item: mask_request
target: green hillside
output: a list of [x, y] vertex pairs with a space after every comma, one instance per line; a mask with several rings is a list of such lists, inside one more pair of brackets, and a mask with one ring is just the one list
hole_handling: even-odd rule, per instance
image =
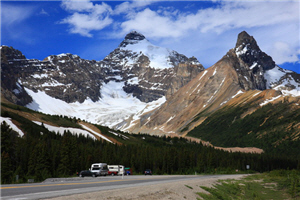
[[251, 103], [245, 104], [241, 104], [237, 106], [228, 106], [221, 109], [212, 114], [199, 126], [198, 126], [188, 133], [188, 136], [200, 138], [206, 141], [210, 141], [213, 145], [225, 147], [257, 147], [262, 149], [267, 153], [273, 153], [279, 155], [300, 156], [300, 123], [300, 108], [293, 103], [287, 102], [288, 101], [275, 104], [268, 104], [259, 108], [254, 112], [243, 117], [244, 113], [254, 107]]
[[142, 174], [146, 168], [151, 168], [154, 174], [183, 174], [208, 173], [235, 173], [238, 169], [238, 173], [246, 171], [246, 165], [250, 165], [252, 172], [259, 171], [257, 172], [269, 171], [275, 169], [293, 169], [300, 168], [299, 159], [295, 159], [287, 156], [281, 156], [269, 154], [257, 154], [231, 153], [204, 146], [198, 143], [192, 142], [183, 138], [177, 138], [152, 136], [145, 134], [137, 134], [135, 135], [113, 130], [97, 125], [96, 126], [102, 133], [108, 137], [113, 138], [119, 142], [115, 144], [100, 140], [96, 140], [82, 135], [73, 135], [67, 130], [63, 135], [52, 132], [45, 128], [44, 124], [39, 125], [31, 121], [38, 119], [59, 126], [81, 128], [77, 123], [79, 119], [56, 116], [45, 115], [20, 106], [16, 106], [12, 104], [1, 104], [1, 116], [10, 118], [26, 134], [21, 137], [5, 123], [1, 123], [1, 183], [14, 183], [16, 175], [19, 175], [19, 183], [32, 179], [36, 181], [41, 181], [50, 177], [66, 177], [75, 176], [78, 171], [90, 168], [92, 163], [101, 162], [112, 164], [121, 164], [132, 169], [134, 174]]

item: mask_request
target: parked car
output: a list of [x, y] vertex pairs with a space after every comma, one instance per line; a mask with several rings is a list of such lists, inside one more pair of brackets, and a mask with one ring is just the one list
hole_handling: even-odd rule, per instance
[[97, 174], [89, 170], [84, 170], [80, 172], [79, 172], [78, 176], [81, 177], [88, 176], [97, 177]]
[[146, 175], [152, 175], [152, 171], [150, 169], [146, 169], [144, 173]]

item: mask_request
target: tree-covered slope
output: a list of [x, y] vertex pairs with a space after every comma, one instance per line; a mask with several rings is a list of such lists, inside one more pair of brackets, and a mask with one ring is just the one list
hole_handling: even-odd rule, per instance
[[225, 147], [233, 147], [237, 146], [242, 147], [255, 147], [262, 148], [265, 152], [286, 155], [300, 155], [300, 149], [298, 148], [300, 145], [300, 108], [296, 102], [290, 101], [286, 98], [281, 101], [275, 103], [271, 103], [261, 106], [257, 103], [260, 98], [258, 97], [246, 103], [240, 103], [237, 105], [230, 105], [222, 108], [207, 117], [202, 124], [198, 126], [188, 133], [188, 136], [200, 138], [206, 141], [210, 141], [213, 145]]
[[[11, 104], [2, 104], [1, 113], [1, 117], [10, 118], [25, 134], [21, 136], [5, 122], [1, 123], [1, 183], [14, 183], [16, 175], [19, 175], [19, 182], [24, 182], [32, 178], [36, 181], [41, 181], [50, 177], [66, 177], [75, 176], [76, 172], [90, 168], [91, 164], [101, 162], [112, 164], [120, 164], [131, 168], [134, 174], [141, 174], [146, 168], [150, 168], [156, 174], [182, 174], [207, 173], [232, 173], [237, 170], [242, 171], [246, 170], [246, 165], [250, 165], [252, 170], [257, 171], [267, 171], [275, 169], [288, 169], [300, 168], [299, 159], [293, 159], [295, 157], [266, 154], [259, 154], [231, 153], [205, 146], [200, 143], [192, 142], [186, 139], [175, 137], [173, 138], [165, 136], [161, 137], [144, 134], [139, 134], [133, 135], [119, 131], [115, 131], [106, 127], [93, 125], [100, 130], [102, 134], [119, 142], [113, 143], [79, 134], [74, 134], [69, 131], [65, 131], [62, 135], [54, 131], [50, 131], [46, 128], [46, 124], [72, 127], [79, 128], [78, 119], [46, 115], [29, 110], [29, 109]], [[32, 121], [38, 119], [43, 120], [43, 124], [38, 124]]]

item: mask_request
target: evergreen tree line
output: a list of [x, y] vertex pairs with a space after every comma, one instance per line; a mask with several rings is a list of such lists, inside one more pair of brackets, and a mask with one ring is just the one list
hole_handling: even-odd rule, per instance
[[131, 168], [134, 174], [141, 174], [146, 168], [150, 168], [156, 174], [182, 174], [207, 173], [231, 173], [236, 170], [245, 171], [248, 164], [251, 170], [262, 172], [277, 169], [294, 169], [300, 167], [299, 160], [272, 155], [262, 154], [231, 153], [205, 146], [185, 140], [184, 142], [178, 142], [178, 138], [174, 139], [165, 137], [161, 138], [162, 143], [157, 144], [150, 140], [151, 142], [121, 145], [117, 145], [104, 141], [100, 141], [81, 135], [73, 135], [67, 131], [62, 135], [49, 131], [42, 126], [37, 125], [29, 121], [24, 128], [27, 130], [25, 135], [21, 137], [4, 122], [1, 125], [1, 183], [3, 184], [16, 182], [16, 175], [19, 175], [19, 182], [27, 182], [28, 178], [37, 181], [41, 181], [51, 177], [66, 177], [75, 176], [77, 172], [90, 168], [91, 164], [101, 162], [111, 164], [120, 164]]

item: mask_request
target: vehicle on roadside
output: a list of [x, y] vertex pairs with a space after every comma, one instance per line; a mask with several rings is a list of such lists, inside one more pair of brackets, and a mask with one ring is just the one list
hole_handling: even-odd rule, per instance
[[132, 175], [132, 169], [130, 167], [126, 167], [125, 170], [125, 175]]
[[123, 165], [108, 165], [108, 175], [113, 175], [111, 176], [118, 175], [125, 175], [125, 170]]
[[146, 175], [152, 175], [152, 171], [150, 169], [146, 169], [144, 173]]
[[108, 167], [106, 163], [95, 163], [91, 165], [90, 171], [94, 173], [96, 173], [97, 176], [104, 176], [108, 175]]
[[92, 172], [93, 171], [88, 170], [84, 170], [80, 172], [79, 171], [78, 176], [81, 177], [89, 176], [93, 177], [97, 177], [97, 174]]

